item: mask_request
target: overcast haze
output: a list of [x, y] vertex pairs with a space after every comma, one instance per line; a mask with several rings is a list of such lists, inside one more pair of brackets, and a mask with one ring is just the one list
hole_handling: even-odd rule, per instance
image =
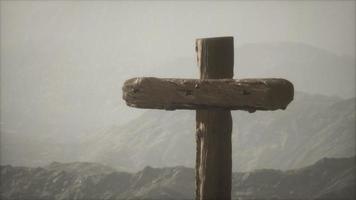
[[[1, 1], [1, 133], [38, 134], [77, 137], [102, 131], [113, 125], [123, 124], [144, 111], [126, 107], [121, 97], [121, 87], [124, 80], [135, 76], [184, 77], [195, 78], [199, 77], [195, 59], [194, 44], [196, 38], [234, 35], [236, 49], [251, 44], [264, 44], [289, 42], [308, 45], [325, 51], [355, 63], [355, 1], [286, 1], [266, 2], [262, 1], [250, 2], [244, 1], [230, 2], [154, 2], [144, 1], [140, 2], [86, 1], [71, 2], [49, 1]], [[250, 69], [235, 65], [235, 78], [239, 77], [239, 70], [248, 71], [248, 75], [261, 74], [254, 68]], [[355, 93], [341, 93], [336, 90], [328, 91], [322, 93], [346, 98], [354, 97]], [[295, 88], [309, 93], [308, 88]], [[353, 79], [350, 83], [350, 88], [355, 88]], [[235, 60], [240, 52], [235, 51]], [[325, 70], [321, 75], [329, 73]], [[2, 143], [7, 141], [2, 138]]]

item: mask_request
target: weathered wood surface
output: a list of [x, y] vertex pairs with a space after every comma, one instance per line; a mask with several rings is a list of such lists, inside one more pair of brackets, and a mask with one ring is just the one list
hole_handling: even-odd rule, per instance
[[212, 199], [217, 200], [223, 199], [229, 200], [231, 197], [231, 184], [232, 162], [232, 145], [231, 141], [232, 125], [232, 119], [231, 112], [226, 110], [196, 110], [196, 141], [197, 145], [196, 158], [196, 200], [208, 200]]
[[242, 79], [238, 80], [228, 79], [207, 79], [203, 80], [195, 79], [162, 79], [150, 77], [128, 79], [125, 83], [123, 89], [123, 97], [126, 101], [127, 105], [140, 108], [150, 108], [171, 110], [178, 109], [211, 109], [216, 108], [234, 110], [246, 110], [250, 111], [259, 110], [268, 110], [285, 109], [292, 100], [294, 92], [292, 83], [284, 79]]
[[[232, 119], [230, 110], [210, 110], [205, 109], [196, 111], [196, 142], [197, 146], [196, 155], [196, 200], [231, 200], [231, 184], [232, 162], [232, 158], [231, 154], [232, 150], [231, 138], [232, 128]], [[200, 79], [222, 79], [224, 78], [231, 79], [233, 76], [234, 50], [232, 37], [225, 37], [221, 38], [215, 38], [197, 39], [196, 46], [198, 65], [200, 69]], [[209, 92], [205, 96], [215, 95], [209, 93], [210, 89], [206, 87], [205, 92]], [[214, 90], [219, 92], [219, 87]]]

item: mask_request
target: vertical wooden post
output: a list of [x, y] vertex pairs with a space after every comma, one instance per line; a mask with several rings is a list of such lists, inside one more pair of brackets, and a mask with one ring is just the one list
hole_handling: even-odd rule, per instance
[[[232, 148], [231, 143], [232, 121], [230, 110], [219, 110], [196, 110], [196, 141], [197, 145], [196, 160], [196, 200], [231, 200], [231, 177], [232, 165], [231, 156]], [[233, 75], [234, 54], [233, 37], [221, 37], [219, 38], [205, 38], [196, 40], [196, 47], [198, 62], [200, 69], [200, 79], [219, 79], [226, 78], [231, 79]]]

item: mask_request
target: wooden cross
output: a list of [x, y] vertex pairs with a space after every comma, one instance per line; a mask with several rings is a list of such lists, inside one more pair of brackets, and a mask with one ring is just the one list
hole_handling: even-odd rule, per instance
[[231, 184], [232, 162], [231, 154], [232, 150], [231, 140], [232, 126], [232, 119], [230, 110], [245, 110], [252, 112], [259, 110], [270, 110], [285, 109], [289, 103], [293, 100], [294, 91], [292, 83], [283, 79], [244, 79], [236, 80], [232, 79], [233, 75], [234, 52], [233, 37], [220, 37], [216, 38], [196, 39], [196, 48], [198, 65], [200, 68], [200, 79], [164, 79], [149, 77], [132, 78], [125, 82], [123, 88], [123, 98], [128, 106], [140, 108], [163, 109], [167, 110], [184, 109], [191, 109], [196, 110], [196, 141], [197, 145], [196, 156], [196, 200], [231, 200]]

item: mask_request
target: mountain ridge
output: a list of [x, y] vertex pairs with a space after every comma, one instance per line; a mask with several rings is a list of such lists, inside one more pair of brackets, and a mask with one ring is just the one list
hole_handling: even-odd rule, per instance
[[[94, 163], [60, 163], [56, 162], [47, 166], [34, 168], [5, 166], [0, 166], [1, 172], [1, 198], [5, 200], [14, 199], [22, 199], [26, 200], [35, 199], [41, 200], [50, 199], [58, 200], [105, 199], [158, 199], [193, 199], [195, 190], [194, 169], [181, 166], [161, 168], [154, 168], [147, 166], [139, 171], [134, 173], [122, 172], [115, 170], [108, 172], [105, 165]], [[232, 174], [232, 199], [353, 199], [355, 194], [356, 156], [345, 158], [325, 158], [320, 160], [312, 165], [303, 168], [284, 171], [272, 169], [262, 169], [249, 172], [236, 172]], [[87, 173], [91, 167], [94, 171]]]
[[[233, 150], [233, 170], [238, 171], [248, 171], [260, 168], [290, 169], [303, 167], [312, 163], [323, 157], [342, 157], [355, 155], [355, 98], [348, 99], [330, 98], [320, 95], [312, 95], [297, 92], [294, 100], [285, 111], [248, 113], [239, 111], [232, 112], [233, 120], [233, 132], [232, 136]], [[148, 110], [138, 118], [123, 126], [113, 127], [106, 132], [89, 139], [86, 143], [90, 147], [83, 156], [83, 160], [90, 160], [115, 166], [120, 166], [126, 169], [136, 170], [146, 165], [150, 165], [156, 167], [182, 165], [190, 167], [194, 166], [195, 150], [195, 121], [194, 112], [182, 111], [166, 112], [162, 111]], [[285, 161], [280, 164], [280, 160]]]
[[[62, 108], [77, 111], [71, 114], [72, 119], [66, 115], [65, 120], [56, 116], [49, 118], [46, 111], [41, 103], [41, 99], [33, 99], [37, 107], [29, 106], [16, 107], [15, 112], [27, 110], [23, 115], [13, 116], [9, 110], [1, 113], [5, 115], [1, 128], [1, 163], [5, 164], [33, 166], [41, 166], [54, 160], [62, 162], [79, 161], [97, 162], [100, 155], [103, 160], [110, 160], [120, 156], [122, 161], [127, 170], [136, 165], [135, 170], [145, 165], [145, 160], [140, 161], [141, 155], [136, 154], [137, 159], [131, 159], [127, 151], [122, 148], [118, 151], [112, 151], [113, 154], [99, 154], [96, 146], [93, 151], [87, 145], [88, 136], [94, 138], [92, 143], [95, 147], [95, 140], [102, 140], [106, 138], [109, 132], [122, 126], [107, 127], [108, 123], [97, 132], [90, 132], [90, 124], [103, 125], [103, 121], [109, 121], [115, 124], [115, 119], [119, 119], [116, 124], [122, 124], [122, 120], [128, 115], [135, 116], [126, 107], [121, 111], [124, 104], [118, 97], [108, 101], [117, 105], [94, 117], [87, 121], [85, 114], [91, 110], [76, 109], [83, 104], [79, 101]], [[267, 43], [236, 45], [235, 52], [235, 78], [262, 77], [281, 77], [291, 80], [295, 86], [295, 91], [306, 91], [310, 93], [321, 93], [312, 98], [302, 100], [306, 103], [313, 101], [315, 105], [299, 105], [300, 112], [311, 112], [313, 116], [322, 107], [316, 104], [326, 104], [335, 100], [342, 101], [344, 97], [355, 96], [355, 59], [348, 56], [337, 55], [331, 52], [302, 43], [283, 43]], [[180, 57], [161, 63], [152, 71], [143, 71], [143, 75], [163, 77], [186, 77], [195, 78], [199, 77], [194, 54], [190, 57]], [[191, 152], [188, 152], [189, 160], [184, 160], [184, 153], [168, 154], [177, 148], [175, 142], [165, 140], [172, 143], [166, 147], [171, 150], [165, 151], [165, 160], [169, 161], [168, 165], [180, 165], [193, 166]], [[194, 154], [194, 135], [195, 126], [192, 122], [182, 123], [180, 118], [178, 122], [182, 127], [181, 132], [191, 141], [187, 141], [180, 137], [175, 138], [181, 140], [183, 146]], [[116, 81], [138, 75], [134, 68], [129, 66], [127, 74], [120, 74], [119, 79], [113, 77], [107, 81], [112, 82], [111, 86], [120, 94], [122, 84]], [[251, 152], [253, 156], [248, 162], [251, 167], [261, 165], [254, 157], [259, 155], [265, 149], [258, 149], [259, 152]], [[103, 106], [103, 99], [99, 96], [95, 102], [89, 103], [90, 107]], [[234, 128], [239, 127], [244, 130], [249, 126], [243, 121], [238, 120], [234, 124]], [[303, 158], [297, 158], [295, 163], [282, 163], [283, 169], [289, 165], [302, 166], [296, 162], [302, 162]], [[304, 155], [308, 165], [316, 160], [313, 156]], [[20, 104], [27, 100], [14, 97], [12, 103]], [[265, 147], [267, 151], [284, 145], [282, 140], [273, 147]], [[147, 118], [158, 117], [162, 114], [153, 114], [156, 112], [148, 112]], [[286, 130], [278, 130], [277, 134], [286, 139], [287, 135], [280, 132]], [[257, 117], [246, 122], [255, 125], [254, 121], [262, 118]], [[302, 124], [290, 124], [291, 131]], [[189, 119], [195, 120], [193, 114], [188, 114]], [[47, 106], [52, 107], [49, 103], [56, 101], [48, 99]], [[272, 121], [267, 117], [263, 117], [266, 123]], [[148, 143], [141, 144], [153, 147], [156, 145]], [[166, 125], [161, 130], [167, 134]], [[62, 111], [62, 109], [55, 109], [55, 114]], [[270, 115], [271, 119], [282, 114]], [[354, 126], [349, 126], [350, 130], [354, 132]], [[319, 150], [313, 150], [310, 154], [314, 154]], [[81, 126], [85, 132], [78, 131]], [[157, 163], [163, 161], [155, 158]], [[276, 167], [270, 164], [265, 167]], [[316, 123], [323, 119], [315, 119]], [[239, 133], [235, 132], [235, 140]], [[248, 170], [248, 166], [240, 166]], [[174, 116], [168, 119], [174, 121]], [[177, 159], [170, 159], [173, 155]], [[241, 168], [239, 167], [235, 161], [236, 168]], [[319, 129], [325, 129], [321, 125]], [[172, 134], [172, 138], [178, 137]], [[160, 130], [156, 129], [157, 135]], [[237, 116], [235, 111], [233, 116]], [[33, 118], [34, 115], [39, 117]], [[259, 115], [265, 114], [255, 113]], [[185, 126], [189, 126], [186, 130]]]

